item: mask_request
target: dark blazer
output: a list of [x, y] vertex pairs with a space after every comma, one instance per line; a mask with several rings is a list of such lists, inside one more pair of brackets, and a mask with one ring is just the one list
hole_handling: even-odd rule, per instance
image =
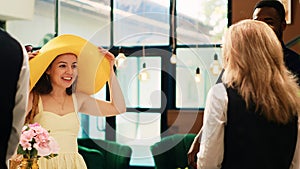
[[18, 41], [13, 38], [6, 32], [0, 29], [0, 64], [1, 62], [0, 71], [2, 74], [2, 78], [0, 84], [0, 90], [1, 88], [0, 97], [0, 137], [1, 135], [0, 144], [0, 169], [7, 169], [6, 162], [6, 156], [7, 148], [12, 126], [12, 120], [13, 110], [15, 103], [15, 97], [17, 89], [17, 84], [23, 61], [23, 53], [22, 48]]

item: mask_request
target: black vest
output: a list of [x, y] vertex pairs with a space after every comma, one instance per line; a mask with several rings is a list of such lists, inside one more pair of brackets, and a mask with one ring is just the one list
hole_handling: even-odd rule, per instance
[[224, 158], [222, 164], [222, 169], [289, 169], [293, 157], [297, 139], [297, 119], [296, 117], [289, 123], [285, 125], [274, 123], [269, 121], [257, 112], [255, 112], [255, 105], [251, 105], [247, 110], [245, 102], [235, 89], [227, 88], [228, 99], [227, 122], [225, 127], [224, 146]]
[[[22, 48], [18, 41], [13, 38], [7, 33], [0, 29], [0, 64], [1, 62], [0, 69], [1, 75], [0, 90], [1, 88], [0, 97], [0, 138], [1, 136], [0, 143], [0, 169], [7, 168], [5, 162], [6, 164], [6, 155], [9, 137], [11, 132], [12, 126], [13, 114], [13, 110], [15, 103], [15, 97], [17, 89], [17, 84], [23, 61], [23, 53]], [[21, 113], [26, 113], [24, 112], [18, 112]]]

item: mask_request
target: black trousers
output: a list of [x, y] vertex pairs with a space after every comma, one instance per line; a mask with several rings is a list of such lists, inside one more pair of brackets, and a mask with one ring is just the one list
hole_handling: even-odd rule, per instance
[[7, 33], [0, 29], [0, 71], [2, 75], [0, 82], [0, 141], [0, 169], [7, 169], [6, 162], [6, 155], [9, 137], [11, 132], [13, 115], [13, 110], [15, 103], [15, 97], [17, 88], [17, 84], [19, 77], [19, 75], [23, 61], [23, 54], [21, 45], [13, 38]]

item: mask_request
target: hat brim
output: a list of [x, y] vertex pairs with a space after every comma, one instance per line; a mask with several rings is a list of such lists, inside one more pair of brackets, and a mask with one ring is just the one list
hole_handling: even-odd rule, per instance
[[31, 91], [48, 67], [57, 56], [63, 54], [68, 53], [72, 53], [76, 55], [78, 59], [77, 61], [78, 67], [78, 77], [76, 86], [76, 90], [83, 92], [90, 95], [97, 93], [106, 83], [109, 79], [110, 73], [110, 64], [107, 58], [105, 58], [104, 54], [100, 53], [98, 47], [89, 42], [81, 37], [69, 34], [65, 34], [57, 37], [51, 40], [40, 49], [38, 54], [34, 58], [29, 61], [30, 71], [30, 89]]

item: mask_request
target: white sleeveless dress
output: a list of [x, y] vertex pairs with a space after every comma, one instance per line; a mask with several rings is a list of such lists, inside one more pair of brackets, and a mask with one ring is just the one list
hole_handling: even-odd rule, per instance
[[62, 116], [55, 114], [52, 112], [44, 111], [42, 101], [43, 100], [39, 99], [39, 113], [35, 116], [34, 121], [40, 124], [45, 129], [50, 131], [50, 135], [56, 140], [60, 147], [60, 152], [59, 150], [58, 156], [50, 159], [43, 158], [43, 157], [38, 160], [39, 168], [42, 169], [87, 169], [86, 165], [82, 156], [78, 152], [77, 136], [80, 128], [80, 123], [77, 112], [78, 112], [76, 96], [73, 93], [72, 95], [74, 107], [75, 112], [71, 112]]

